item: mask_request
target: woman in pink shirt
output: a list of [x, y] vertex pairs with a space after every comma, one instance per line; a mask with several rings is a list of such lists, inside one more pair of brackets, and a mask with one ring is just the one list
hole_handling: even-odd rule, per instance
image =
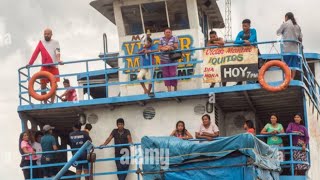
[[[36, 166], [37, 156], [35, 155], [35, 151], [32, 147], [30, 141], [29, 133], [25, 132], [21, 134], [22, 138], [22, 140], [20, 145], [21, 151], [22, 149], [23, 154], [32, 154], [32, 156], [28, 155], [29, 156], [24, 156], [21, 162], [21, 167], [30, 166], [30, 157], [33, 166]], [[23, 172], [25, 179], [30, 179], [35, 177], [35, 169], [32, 170], [32, 178], [31, 176], [30, 169], [24, 169]]]
[[211, 118], [210, 115], [206, 114], [202, 116], [202, 124], [201, 124], [198, 132], [196, 132], [196, 138], [199, 139], [206, 139], [210, 141], [214, 139], [212, 138], [219, 136], [219, 130], [217, 125], [213, 122], [211, 122]]
[[191, 134], [185, 129], [185, 123], [182, 121], [178, 121], [176, 124], [176, 129], [172, 132], [170, 136], [174, 136], [182, 139], [191, 139], [193, 138]]

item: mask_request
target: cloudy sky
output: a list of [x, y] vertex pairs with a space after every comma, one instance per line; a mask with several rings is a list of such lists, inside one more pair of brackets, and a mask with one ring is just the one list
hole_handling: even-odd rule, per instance
[[[107, 33], [109, 40], [109, 51], [118, 51], [116, 27], [107, 20], [99, 13], [89, 6], [90, 0], [0, 0], [0, 58], [1, 56], [0, 77], [1, 84], [0, 91], [0, 118], [2, 126], [0, 133], [0, 137], [5, 138], [0, 143], [2, 150], [0, 153], [0, 173], [1, 177], [9, 177], [14, 180], [22, 179], [22, 174], [19, 169], [19, 158], [17, 141], [20, 130], [20, 121], [16, 111], [18, 103], [17, 69], [27, 63], [38, 40], [42, 38], [43, 29], [50, 26], [53, 30], [54, 36], [53, 38], [59, 40], [64, 61], [69, 61], [86, 58], [95, 58], [102, 50], [102, 33]], [[250, 18], [252, 21], [252, 26], [257, 29], [259, 41], [273, 40], [277, 38], [275, 34], [276, 29], [280, 26], [284, 19], [284, 14], [289, 11], [293, 11], [300, 26], [301, 26], [304, 36], [303, 40], [306, 52], [320, 52], [320, 47], [318, 44], [320, 38], [319, 34], [320, 30], [318, 8], [320, 5], [320, 0], [270, 0], [266, 1], [258, 0], [232, 0], [233, 38], [241, 27], [240, 21], [245, 18]], [[224, 0], [219, 0], [218, 3], [224, 15]], [[223, 30], [218, 30], [219, 34], [223, 36]]]

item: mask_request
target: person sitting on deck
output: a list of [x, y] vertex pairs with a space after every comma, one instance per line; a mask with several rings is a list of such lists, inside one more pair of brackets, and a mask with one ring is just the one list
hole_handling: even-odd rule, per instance
[[[278, 118], [277, 114], [273, 113], [272, 113], [270, 117], [270, 119], [271, 123], [267, 123], [261, 131], [260, 134], [270, 135], [274, 135], [282, 133], [284, 133], [284, 129], [282, 125], [283, 124], [278, 123]], [[267, 144], [276, 148], [283, 147], [283, 141], [281, 137], [277, 136], [269, 136], [267, 140]], [[284, 155], [282, 151], [279, 151], [279, 158], [282, 162], [284, 159]]]
[[[207, 46], [217, 46], [222, 47], [224, 46], [224, 42], [223, 38], [217, 36], [217, 35], [216, 31], [210, 31], [209, 36], [210, 34], [210, 38], [207, 44]], [[213, 88], [215, 85], [215, 83], [211, 83], [210, 88]], [[226, 82], [222, 82], [222, 86], [226, 86]]]
[[[296, 113], [294, 117], [294, 122], [291, 122], [288, 126], [286, 130], [286, 133], [296, 133], [299, 135], [293, 136], [292, 140], [294, 146], [297, 146], [302, 148], [302, 150], [294, 150], [293, 153], [293, 157], [294, 161], [297, 161], [308, 162], [307, 156], [306, 147], [309, 142], [309, 137], [308, 132], [306, 127], [301, 124], [302, 120], [302, 116], [300, 113]], [[296, 164], [295, 167], [295, 175], [305, 175], [305, 171], [307, 171], [309, 167], [308, 166], [307, 164]]]
[[252, 120], [246, 120], [244, 124], [244, 131], [245, 129], [247, 133], [252, 133], [250, 134], [256, 135], [254, 124]]
[[190, 139], [192, 139], [193, 138], [191, 134], [189, 132], [185, 127], [185, 123], [182, 121], [178, 121], [176, 124], [176, 129], [172, 132], [170, 136], [174, 136], [185, 140]]
[[[33, 65], [33, 64], [37, 58], [38, 54], [41, 53], [42, 59], [42, 63], [43, 65], [55, 63], [59, 63], [61, 66], [63, 63], [60, 58], [60, 46], [58, 41], [51, 39], [52, 35], [52, 30], [48, 28], [44, 30], [44, 40], [39, 41], [39, 42], [29, 62], [26, 67]], [[54, 75], [54, 76], [58, 76], [59, 74], [59, 70], [57, 66], [55, 65], [50, 65], [48, 66], [42, 66], [40, 71], [46, 71]], [[41, 90], [45, 90], [49, 81], [48, 79], [41, 79]], [[51, 103], [53, 103], [55, 99], [56, 93], [54, 93], [51, 97]], [[60, 77], [56, 77], [56, 83], [60, 81]], [[41, 94], [46, 94], [46, 92], [41, 92]], [[47, 103], [47, 100], [45, 100], [44, 103]]]
[[[99, 146], [104, 146], [110, 143], [110, 142], [114, 137], [114, 143], [117, 144], [124, 144], [133, 143], [132, 140], [131, 134], [129, 130], [124, 128], [125, 123], [123, 119], [119, 118], [116, 123], [117, 125], [117, 129], [114, 129], [104, 143]], [[115, 147], [115, 157], [118, 158], [123, 158], [120, 160], [115, 160], [116, 165], [117, 167], [117, 171], [128, 171], [130, 163], [130, 159], [129, 157], [131, 156], [130, 147], [128, 146], [122, 146], [120, 147]], [[117, 174], [119, 180], [125, 180], [127, 175], [127, 173], [123, 174]], [[124, 156], [126, 157], [121, 157]]]
[[[74, 124], [73, 129], [73, 133], [72, 131], [69, 135], [70, 143], [71, 143], [70, 147], [73, 149], [77, 148], [81, 148], [84, 143], [88, 141], [92, 141], [87, 132], [81, 131], [81, 124], [78, 122]], [[78, 163], [78, 164], [76, 167], [76, 175], [81, 175], [81, 174], [83, 170], [84, 174], [88, 174], [89, 173], [88, 168], [88, 163]], [[87, 160], [87, 151], [84, 151], [81, 155], [77, 160], [78, 161], [83, 161]], [[86, 175], [85, 179], [88, 180], [91, 178], [87, 176]], [[73, 156], [77, 151], [72, 151]], [[78, 177], [77, 180], [79, 180], [82, 178]]]
[[70, 81], [68, 79], [64, 79], [63, 84], [65, 89], [66, 87], [67, 89], [60, 97], [62, 101], [77, 101], [78, 99], [77, 100], [77, 95], [76, 90], [72, 87], [70, 85]]
[[[151, 66], [152, 64], [152, 56], [150, 60], [150, 53], [159, 51], [153, 46], [152, 42], [153, 43], [152, 39], [149, 37], [147, 37], [146, 42], [146, 44], [139, 50], [138, 54], [143, 54], [142, 57], [142, 65], [145, 66]], [[139, 80], [148, 79], [150, 80], [152, 75], [151, 72], [152, 74], [151, 68], [141, 68], [139, 74], [138, 72], [137, 79]], [[147, 89], [144, 82], [142, 82], [140, 83], [144, 91], [144, 94], [150, 94], [151, 92], [152, 86], [152, 82], [149, 82], [149, 85]]]
[[219, 131], [218, 126], [214, 123], [211, 122], [211, 118], [210, 115], [206, 114], [202, 116], [202, 124], [200, 126], [199, 131], [195, 133], [195, 137], [198, 139], [206, 139], [210, 141], [214, 139], [212, 138], [219, 136]]

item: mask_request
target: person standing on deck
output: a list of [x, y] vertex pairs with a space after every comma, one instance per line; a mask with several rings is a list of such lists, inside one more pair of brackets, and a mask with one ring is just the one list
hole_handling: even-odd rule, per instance
[[[37, 157], [33, 148], [32, 147], [30, 142], [31, 138], [29, 135], [31, 135], [30, 132], [27, 131], [19, 135], [21, 140], [19, 147], [20, 146], [21, 153], [22, 155], [29, 154], [29, 155], [23, 157], [22, 161], [21, 159], [20, 167], [31, 166], [31, 164], [30, 163], [32, 163], [32, 166], [36, 166]], [[23, 171], [24, 177], [25, 179], [29, 179], [31, 178], [30, 169], [24, 169]], [[35, 175], [35, 170], [37, 169], [32, 169], [32, 178], [37, 178]], [[30, 158], [31, 158], [31, 162], [30, 162]]]
[[[161, 63], [162, 64], [170, 64], [171, 62], [170, 58], [169, 57], [169, 51], [173, 51], [177, 49], [178, 49], [178, 37], [174, 36], [172, 36], [172, 31], [170, 28], [166, 28], [164, 32], [165, 37], [160, 38], [159, 43], [159, 51], [163, 52], [164, 53], [160, 55]], [[163, 77], [164, 78], [176, 77], [177, 66], [175, 65], [171, 65], [173, 66], [165, 66], [161, 68]], [[172, 91], [171, 87], [173, 87], [175, 92], [176, 90], [177, 92], [177, 82], [179, 82], [175, 79], [176, 80], [164, 80], [165, 85], [167, 88], [168, 92]]]
[[[38, 153], [42, 152], [41, 139], [43, 135], [44, 134], [40, 131], [37, 131], [34, 136], [34, 140], [35, 140], [32, 144], [33, 149]], [[38, 178], [42, 178], [43, 176], [43, 168], [36, 168], [35, 171], [35, 177]], [[41, 165], [41, 160], [42, 154], [37, 154], [37, 159], [36, 163], [37, 165]]]
[[209, 141], [214, 140], [212, 139], [219, 136], [219, 131], [218, 126], [214, 123], [211, 122], [211, 118], [210, 115], [206, 114], [202, 116], [202, 123], [198, 131], [198, 132], [195, 133], [195, 137], [198, 139], [207, 139]]
[[[152, 64], [152, 56], [150, 59], [150, 53], [158, 51], [153, 45], [152, 43], [153, 43], [152, 39], [149, 37], [148, 36], [146, 40], [147, 40], [145, 45], [139, 50], [138, 54], [142, 54], [142, 65], [145, 66], [151, 66]], [[143, 78], [151, 80], [152, 74], [152, 68], [141, 68], [139, 74], [138, 72], [137, 79], [139, 80], [143, 80]], [[148, 89], [146, 86], [144, 82], [142, 82], [140, 83], [144, 91], [144, 94], [150, 94], [151, 92], [152, 86], [152, 82], [149, 82]]]
[[[224, 46], [224, 42], [223, 38], [217, 36], [217, 35], [216, 31], [210, 31], [209, 36], [210, 34], [210, 38], [207, 44], [207, 46], [215, 46], [222, 47]], [[213, 88], [215, 85], [215, 83], [211, 83], [210, 88]], [[226, 82], [222, 82], [222, 86], [226, 86]]]
[[[48, 28], [44, 30], [44, 40], [40, 40], [35, 50], [32, 55], [31, 59], [27, 65], [27, 67], [32, 66], [35, 61], [40, 53], [41, 53], [42, 59], [42, 63], [43, 65], [47, 64], [58, 63], [62, 65], [63, 62], [61, 61], [60, 56], [60, 46], [58, 41], [51, 39], [52, 35], [52, 30]], [[46, 71], [54, 75], [54, 76], [58, 76], [59, 74], [59, 70], [57, 66], [53, 65], [48, 65], [50, 66], [42, 66], [40, 70], [41, 71]], [[49, 83], [49, 79], [41, 79], [41, 89], [44, 90], [46, 89], [47, 83]], [[55, 99], [56, 93], [54, 93], [51, 97], [51, 103], [53, 103]], [[56, 83], [60, 81], [60, 77], [56, 77]], [[41, 92], [41, 94], [46, 94], [46, 92]], [[45, 104], [48, 101], [44, 101]]]
[[[235, 42], [234, 40], [234, 44], [242, 45], [246, 45], [248, 46], [253, 44], [251, 43], [257, 43], [257, 34], [256, 29], [252, 28], [251, 27], [251, 23], [250, 19], [244, 19], [242, 22], [242, 28], [243, 30], [239, 32], [237, 36]], [[236, 86], [237, 85], [242, 85], [242, 82], [237, 82]], [[259, 49], [258, 51], [258, 55], [260, 55]], [[255, 46], [257, 46], [256, 44]], [[260, 66], [259, 64], [258, 66]]]
[[[294, 122], [291, 122], [288, 126], [286, 130], [286, 133], [296, 133], [299, 135], [293, 136], [292, 141], [293, 145], [302, 148], [302, 150], [294, 150], [293, 153], [293, 157], [294, 161], [297, 161], [308, 162], [306, 149], [307, 145], [309, 142], [309, 137], [308, 132], [306, 127], [302, 125], [302, 116], [300, 113], [296, 113], [294, 117]], [[305, 175], [305, 173], [308, 169], [309, 168], [307, 164], [296, 164], [295, 167], [295, 175]]]
[[88, 133], [88, 136], [89, 134], [92, 129], [92, 125], [90, 124], [86, 124], [83, 131], [87, 133]]
[[[124, 144], [133, 143], [132, 140], [131, 134], [129, 130], [124, 128], [125, 123], [123, 119], [119, 118], [116, 123], [117, 125], [117, 129], [114, 129], [104, 143], [99, 146], [104, 146], [110, 143], [110, 142], [114, 137], [114, 144]], [[119, 160], [115, 160], [118, 172], [124, 171], [128, 171], [130, 163], [130, 159], [129, 157], [131, 156], [130, 147], [128, 146], [124, 146], [120, 147], [115, 147], [115, 157], [118, 158], [122, 158]], [[127, 173], [123, 174], [117, 174], [119, 180], [125, 180], [127, 175]], [[123, 159], [122, 156], [126, 156]]]
[[[284, 133], [284, 129], [282, 125], [278, 122], [278, 118], [277, 114], [273, 113], [270, 116], [270, 123], [267, 123], [261, 131], [260, 134], [269, 135], [274, 135], [267, 138], [267, 144], [273, 147], [274, 147], [278, 148], [283, 147], [283, 141], [281, 137], [275, 135], [279, 134]], [[284, 153], [281, 151], [279, 151], [279, 158], [282, 162], [284, 159]]]
[[[70, 147], [73, 149], [77, 148], [81, 148], [84, 143], [88, 141], [92, 141], [88, 133], [81, 131], [81, 124], [79, 123], [75, 123], [73, 127], [73, 132], [70, 133], [69, 136], [70, 141], [71, 145]], [[89, 173], [88, 168], [88, 163], [79, 163], [76, 167], [76, 175], [81, 175], [81, 174], [83, 170], [84, 174], [88, 174]], [[79, 161], [83, 161], [87, 160], [87, 151], [86, 151], [76, 160]], [[90, 178], [88, 175], [84, 178], [87, 180], [91, 179]], [[72, 151], [73, 156], [77, 151]], [[75, 178], [78, 180], [82, 179], [79, 177], [80, 178]]]
[[252, 120], [246, 120], [244, 123], [244, 130], [246, 130], [246, 132], [252, 134], [252, 135], [256, 135], [254, 124]]
[[[41, 143], [42, 149], [44, 152], [47, 151], [54, 151], [58, 150], [58, 149], [55, 137], [52, 134], [52, 130], [55, 128], [49, 125], [44, 125], [43, 127], [44, 135], [41, 139]], [[43, 153], [42, 156], [41, 163], [42, 165], [55, 163], [55, 155], [52, 153]], [[44, 178], [53, 177], [55, 174], [55, 167], [45, 167], [44, 169], [43, 167]]]
[[176, 129], [172, 131], [172, 134], [171, 132], [170, 136], [174, 136], [184, 140], [191, 139], [193, 138], [191, 134], [189, 132], [185, 127], [185, 125], [184, 121], [178, 121], [176, 124]]
[[[292, 12], [288, 12], [285, 16], [285, 21], [280, 27], [277, 31], [277, 35], [279, 36], [281, 35], [283, 40], [294, 40], [302, 42], [302, 34], [300, 26], [298, 25]], [[285, 55], [284, 54], [283, 59], [289, 67], [300, 68], [300, 60], [298, 56], [296, 55]], [[283, 45], [283, 50], [281, 50], [285, 53], [298, 53], [299, 51], [299, 44], [296, 42], [284, 42]], [[296, 70], [291, 70], [291, 79], [294, 79], [296, 72]]]

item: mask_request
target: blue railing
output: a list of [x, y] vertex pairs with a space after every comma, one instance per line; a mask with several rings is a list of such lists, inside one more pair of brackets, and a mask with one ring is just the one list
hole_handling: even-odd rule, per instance
[[[88, 141], [81, 148], [75, 149], [69, 149], [53, 151], [41, 152], [36, 153], [37, 155], [42, 154], [54, 153], [53, 154], [72, 152], [73, 151], [78, 151], [68, 162], [52, 163], [54, 164], [36, 165], [37, 166], [32, 165], [32, 161], [30, 160], [30, 166], [23, 167], [22, 169], [30, 169], [31, 178], [32, 180], [63, 179], [67, 179], [83, 177], [87, 177], [102, 176], [122, 174], [137, 174], [137, 180], [140, 180], [141, 175], [143, 175], [143, 171], [140, 166], [143, 165], [143, 157], [140, 153], [141, 143], [111, 145], [95, 147]], [[111, 149], [117, 147], [129, 147], [129, 146], [133, 147], [134, 153], [133, 155], [128, 157], [108, 158], [102, 157], [98, 157], [94, 163], [110, 162], [124, 158], [128, 158], [134, 161], [134, 168], [130, 169], [126, 171], [111, 171], [95, 172], [86, 174], [76, 175], [64, 175], [66, 171], [70, 168], [73, 163], [82, 164], [89, 163], [89, 170], [92, 164], [86, 160], [77, 161], [78, 156], [85, 151], [89, 151], [93, 149], [97, 151], [102, 151], [107, 149]], [[290, 156], [289, 158], [280, 163], [282, 168], [290, 168], [290, 176], [294, 176], [294, 166], [297, 164], [305, 164], [309, 165], [309, 155], [307, 155], [307, 161], [295, 161], [293, 157], [294, 150], [302, 150], [301, 147], [294, 146], [292, 140], [293, 136], [297, 136], [297, 134], [291, 133], [287, 134], [279, 134], [275, 135], [289, 140], [289, 144], [284, 144], [284, 146], [279, 148], [279, 151], [283, 151]], [[63, 167], [54, 177], [46, 178], [34, 178], [33, 169], [46, 168], [48, 167]], [[269, 137], [274, 135], [257, 135], [257, 137], [261, 139]], [[201, 139], [190, 139], [190, 141], [208, 141]], [[23, 157], [29, 156], [31, 158], [33, 154], [27, 154], [22, 156]], [[214, 140], [222, 139], [225, 137], [218, 137]], [[307, 148], [306, 150], [308, 153], [309, 151]]]
[[[109, 79], [108, 74], [113, 73], [117, 73], [127, 71], [136, 71], [141, 68], [147, 68], [151, 69], [151, 74], [154, 74], [156, 68], [157, 69], [165, 66], [180, 65], [188, 65], [193, 66], [200, 65], [204, 62], [200, 60], [191, 60], [187, 62], [183, 59], [184, 61], [170, 64], [156, 64], [148, 66], [132, 67], [125, 68], [125, 67], [108, 68], [106, 63], [110, 60], [115, 59], [123, 59], [133, 57], [140, 57], [142, 54], [134, 54], [130, 55], [111, 57], [107, 57], [105, 56], [101, 58], [79, 60], [75, 61], [70, 61], [64, 62], [64, 66], [70, 65], [73, 66], [77, 65], [81, 65], [83, 71], [65, 74], [60, 74], [59, 77], [78, 77], [79, 74], [84, 75], [85, 79], [83, 85], [73, 86], [73, 88], [78, 89], [86, 89], [87, 93], [87, 100], [91, 99], [90, 88], [103, 87], [106, 89], [106, 98], [110, 97], [109, 96], [108, 87], [113, 86], [124, 85], [137, 84], [141, 82], [147, 82], [152, 83], [153, 92], [155, 92], [155, 83], [160, 81], [167, 80], [179, 80], [200, 78], [204, 77], [202, 73], [190, 75], [165, 78], [158, 78], [151, 76], [151, 79], [141, 80], [110, 82]], [[301, 80], [302, 78], [306, 89], [319, 111], [319, 101], [320, 87], [311, 71], [303, 54], [302, 48], [299, 46], [300, 51], [299, 49], [298, 53], [281, 53], [281, 58], [285, 55], [295, 55], [299, 57], [302, 63], [300, 68], [293, 68], [301, 72]], [[19, 99], [20, 105], [30, 105], [39, 103], [38, 101], [34, 101], [30, 96], [28, 92], [28, 86], [27, 84], [32, 75], [31, 70], [42, 66], [59, 65], [57, 64], [46, 64], [44, 65], [35, 65], [28, 67], [23, 67], [18, 70], [19, 77]], [[92, 70], [90, 68], [90, 63], [99, 63], [99, 62], [104, 64], [101, 71], [104, 76], [104, 82], [96, 84], [91, 83], [90, 79]], [[255, 43], [251, 45], [279, 44], [281, 44], [284, 42], [295, 42], [300, 45], [300, 42], [296, 41], [288, 40], [283, 41], [270, 41]], [[191, 52], [200, 51], [207, 48], [219, 48], [215, 46], [210, 47], [192, 48], [190, 49], [178, 50], [176, 51], [184, 53]], [[161, 52], [150, 53], [150, 57], [154, 55], [159, 56]], [[58, 88], [57, 91], [62, 91], [67, 90], [67, 88]], [[238, 46], [240, 45], [227, 45], [224, 47], [231, 47]], [[56, 99], [57, 102], [61, 102], [57, 97]], [[42, 92], [42, 90], [38, 90], [35, 92]]]
[[[140, 149], [141, 143], [127, 144], [110, 145], [104, 146], [99, 146], [95, 147], [88, 141], [80, 148], [66, 149], [54, 151], [38, 152], [34, 155], [52, 154], [56, 155], [60, 153], [64, 153], [73, 152], [77, 151], [69, 161], [65, 162], [51, 163], [52, 164], [34, 165], [32, 163], [32, 154], [28, 154], [22, 155], [22, 159], [28, 156], [30, 157], [30, 166], [22, 167], [22, 170], [30, 170], [30, 179], [35, 180], [44, 180], [68, 179], [84, 177], [89, 177], [109, 175], [126, 174], [132, 174], [137, 173], [137, 180], [140, 180], [140, 174], [136, 172], [141, 169], [139, 162], [142, 157], [140, 154]], [[127, 158], [135, 161], [134, 162], [135, 168], [127, 171], [111, 171], [95, 172], [91, 174], [90, 173], [86, 174], [76, 175], [65, 175], [71, 166], [75, 166], [81, 164], [88, 164], [89, 170], [91, 167], [91, 163], [87, 160], [77, 160], [84, 151], [88, 151], [88, 155], [92, 150], [97, 151], [102, 151], [106, 149], [116, 148], [114, 147], [133, 147], [133, 152], [136, 153], [132, 156], [124, 157], [111, 157], [107, 158], [103, 157], [97, 158], [93, 163], [109, 162], [117, 160], [121, 160], [123, 158]], [[34, 170], [37, 169], [49, 168], [61, 168], [57, 174], [53, 177], [45, 178], [35, 178]]]

